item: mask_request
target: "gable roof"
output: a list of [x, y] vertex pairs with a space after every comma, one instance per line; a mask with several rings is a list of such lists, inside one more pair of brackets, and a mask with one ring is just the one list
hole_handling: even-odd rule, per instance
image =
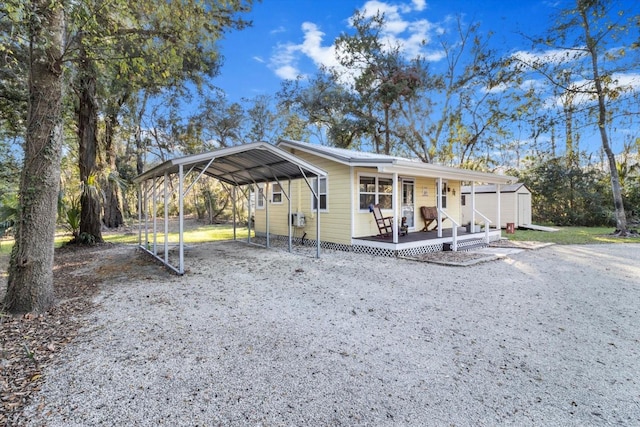
[[506, 184], [514, 182], [517, 178], [509, 176], [438, 165], [400, 157], [374, 153], [370, 153], [325, 146], [297, 141], [285, 140], [280, 140], [276, 146], [301, 151], [350, 166], [370, 167], [375, 168], [381, 173], [397, 173], [404, 176], [426, 177], [499, 184]]
[[325, 171], [297, 157], [286, 151], [265, 142], [255, 142], [242, 145], [224, 148], [204, 153], [186, 156], [169, 160], [145, 172], [134, 178], [134, 182], [138, 183], [151, 178], [178, 173], [180, 165], [186, 171], [191, 169], [232, 185], [243, 185], [263, 182], [314, 177], [328, 175]]
[[[523, 189], [530, 193], [530, 191], [527, 186], [523, 183], [516, 183], [514, 184], [501, 186], [500, 193], [513, 193]], [[496, 193], [496, 185], [481, 185], [473, 187], [476, 194], [483, 193]], [[471, 194], [471, 186], [462, 186], [460, 190], [462, 194]]]

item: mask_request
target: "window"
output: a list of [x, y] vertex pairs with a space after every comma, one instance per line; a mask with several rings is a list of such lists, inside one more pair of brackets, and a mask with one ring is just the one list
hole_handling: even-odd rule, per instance
[[[320, 204], [320, 211], [328, 211], [327, 198], [327, 178], [320, 178], [320, 182], [319, 195], [318, 193]], [[312, 206], [312, 210], [316, 211], [317, 207], [316, 199], [312, 192], [311, 194]], [[312, 180], [311, 184], [314, 191], [316, 190], [316, 182], [317, 178]]]
[[379, 204], [382, 209], [392, 209], [393, 180], [391, 178], [372, 176], [359, 176], [359, 208], [363, 210], [368, 209], [369, 205], [374, 204]]
[[466, 195], [461, 195], [461, 204], [462, 206], [466, 206]]
[[282, 195], [283, 195], [281, 185], [275, 182], [272, 186], [272, 197], [271, 199], [273, 204], [279, 204], [283, 202]]
[[447, 181], [442, 181], [441, 196], [441, 208], [446, 210], [447, 206], [447, 193], [448, 185]]
[[257, 209], [264, 209], [264, 188], [262, 185], [258, 185], [257, 192], [255, 193], [256, 195], [256, 205]]

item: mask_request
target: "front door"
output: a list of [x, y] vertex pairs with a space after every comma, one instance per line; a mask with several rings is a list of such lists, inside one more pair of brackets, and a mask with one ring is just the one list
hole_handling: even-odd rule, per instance
[[415, 193], [414, 195], [415, 189], [414, 181], [402, 180], [402, 216], [407, 218], [407, 226], [411, 229], [415, 229], [415, 209], [414, 205]]

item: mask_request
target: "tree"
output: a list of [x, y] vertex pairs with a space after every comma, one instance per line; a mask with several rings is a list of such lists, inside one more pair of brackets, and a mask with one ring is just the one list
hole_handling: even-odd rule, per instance
[[352, 19], [352, 24], [355, 29], [355, 34], [342, 34], [335, 40], [335, 49], [340, 63], [345, 71], [337, 68], [332, 70], [333, 78], [352, 89], [357, 96], [353, 97], [349, 112], [367, 125], [364, 130], [373, 141], [375, 151], [390, 155], [393, 149], [392, 136], [395, 136], [391, 122], [393, 115], [397, 114], [398, 106], [402, 101], [414, 98], [422, 84], [423, 76], [419, 61], [407, 61], [401, 53], [400, 46], [389, 46], [384, 43], [381, 32], [385, 24], [384, 14], [378, 13], [369, 19], [364, 13], [356, 12]]
[[574, 156], [576, 149], [570, 124], [578, 112], [584, 115], [584, 121], [589, 123], [597, 129], [602, 149], [606, 157], [614, 209], [616, 234], [624, 236], [629, 232], [625, 213], [623, 196], [616, 157], [613, 150], [609, 131], [617, 122], [619, 116], [615, 113], [625, 110], [638, 112], [637, 104], [631, 102], [633, 89], [621, 81], [622, 74], [638, 64], [628, 55], [633, 52], [634, 46], [619, 46], [619, 36], [636, 25], [637, 16], [628, 16], [628, 11], [617, 7], [617, 3], [603, 0], [576, 0], [575, 8], [563, 11], [556, 25], [552, 27], [549, 36], [534, 40], [535, 44], [544, 46], [548, 50], [534, 56], [518, 55], [513, 57], [521, 71], [533, 70], [544, 76], [552, 86], [563, 93], [562, 101], [567, 127], [567, 142], [568, 156]]
[[24, 147], [24, 158], [20, 184], [18, 217], [16, 223], [15, 242], [10, 259], [7, 291], [4, 300], [5, 308], [11, 312], [45, 311], [54, 303], [53, 278], [55, 223], [60, 173], [60, 161], [62, 141], [62, 114], [63, 72], [62, 65], [64, 26], [63, 2], [48, 0], [33, 0], [24, 4], [23, 13], [27, 20], [26, 27], [29, 45], [28, 56], [28, 68], [29, 72], [28, 87], [29, 99]]
[[[128, 100], [135, 100], [139, 91], [148, 90], [153, 96], [168, 88], [176, 88], [191, 82], [200, 88], [205, 78], [217, 74], [222, 60], [216, 43], [228, 28], [243, 29], [248, 23], [235, 15], [250, 10], [251, 0], [204, 1], [192, 0], [160, 3], [150, 0], [132, 2], [118, 0], [107, 9], [102, 2], [87, 1], [75, 3], [71, 12], [70, 43], [76, 53], [74, 86], [77, 97], [78, 137], [80, 146], [79, 167], [85, 190], [81, 199], [81, 235], [90, 236], [90, 241], [101, 241], [101, 201], [95, 185], [100, 182], [107, 201], [118, 204], [117, 183], [117, 175], [114, 166], [113, 134], [116, 129], [118, 115]], [[107, 146], [99, 147], [98, 118], [101, 114], [107, 121], [104, 127], [107, 133], [101, 140]], [[111, 208], [109, 219], [109, 225], [119, 225], [118, 209]], [[102, 159], [96, 157], [101, 148], [105, 155]]]

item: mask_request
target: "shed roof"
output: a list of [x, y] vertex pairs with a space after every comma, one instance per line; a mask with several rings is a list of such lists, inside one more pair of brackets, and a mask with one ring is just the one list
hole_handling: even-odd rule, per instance
[[186, 156], [169, 160], [141, 174], [133, 180], [137, 183], [156, 177], [164, 176], [165, 173], [174, 174], [178, 172], [180, 166], [200, 172], [232, 185], [242, 185], [283, 180], [326, 176], [326, 172], [286, 151], [265, 142], [256, 142], [247, 144], [225, 148], [199, 154]]
[[368, 153], [295, 141], [287, 140], [279, 140], [278, 146], [306, 152], [350, 166], [374, 167], [381, 173], [397, 173], [401, 175], [469, 181], [499, 184], [506, 184], [516, 181], [515, 177], [451, 167], [422, 162], [416, 159], [411, 159], [374, 153]]

